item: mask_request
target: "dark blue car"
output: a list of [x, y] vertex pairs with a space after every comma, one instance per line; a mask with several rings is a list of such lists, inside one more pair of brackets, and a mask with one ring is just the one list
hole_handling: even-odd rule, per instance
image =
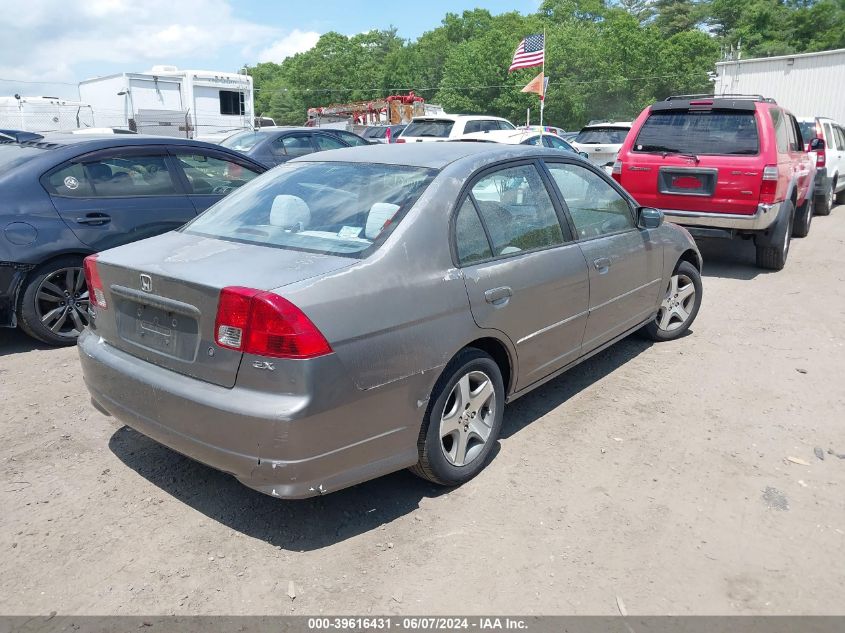
[[241, 154], [215, 145], [186, 139], [127, 135], [113, 136], [45, 135], [35, 140], [18, 142], [0, 138], [0, 321], [0, 326], [20, 328], [41, 341], [57, 345], [74, 343], [88, 319], [88, 297], [81, 261], [88, 254], [173, 230], [188, 221], [233, 190], [265, 171], [265, 167]]
[[368, 141], [350, 132], [338, 130], [288, 127], [266, 127], [251, 131], [238, 132], [221, 142], [221, 146], [240, 152], [269, 167], [275, 166], [297, 157], [324, 150], [339, 149], [356, 145], [368, 145]]

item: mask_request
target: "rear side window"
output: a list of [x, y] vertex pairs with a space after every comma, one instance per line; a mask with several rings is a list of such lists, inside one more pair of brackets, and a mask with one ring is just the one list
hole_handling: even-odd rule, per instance
[[42, 180], [45, 187], [51, 195], [66, 197], [123, 197], [172, 195], [180, 193], [171, 174], [165, 157], [160, 155], [143, 156], [135, 155], [119, 155], [94, 161], [83, 161], [60, 167], [48, 173]]
[[641, 129], [633, 146], [633, 151], [642, 152], [673, 152], [709, 155], [753, 155], [759, 153], [759, 140], [756, 118], [753, 112], [714, 110], [701, 112], [671, 111], [660, 111], [651, 113]]
[[277, 140], [273, 145], [276, 153], [283, 154], [293, 157], [303, 156], [315, 152], [308, 135], [292, 135], [283, 137]]
[[780, 110], [776, 108], [773, 108], [769, 111], [774, 125], [777, 148], [779, 153], [786, 153], [789, 149], [790, 138], [785, 118]]
[[407, 126], [402, 135], [409, 137], [421, 137], [448, 138], [455, 123], [450, 120], [422, 120], [420, 121], [414, 121]]
[[831, 125], [828, 123], [824, 123], [825, 136], [828, 146], [832, 149], [838, 149], [837, 144], [832, 131]]
[[340, 149], [348, 146], [341, 141], [328, 135], [316, 134], [318, 135], [314, 135], [314, 140], [319, 151], [323, 150]]
[[491, 239], [494, 256], [509, 255], [556, 245], [563, 242], [562, 230], [548, 192], [533, 164], [502, 169], [480, 179], [472, 188], [472, 194]]
[[179, 153], [177, 159], [185, 174], [190, 185], [192, 193], [197, 194], [223, 195], [241, 186], [259, 175], [258, 172], [254, 171], [235, 162], [202, 154]]
[[263, 139], [266, 138], [266, 135], [250, 131], [246, 131], [231, 136], [223, 140], [219, 145], [238, 151], [246, 152], [251, 149]]
[[364, 139], [353, 133], [346, 131], [341, 130], [337, 132], [337, 136], [347, 143], [351, 146], [369, 145]]
[[845, 130], [840, 127], [834, 127], [835, 134], [837, 141], [837, 145], [839, 149], [845, 148]]
[[465, 123], [464, 133], [467, 134], [472, 133], [493, 131], [505, 129], [514, 129], [510, 124], [502, 125], [504, 123], [497, 120], [470, 120]]
[[465, 265], [491, 258], [492, 254], [489, 243], [475, 207], [468, 197], [464, 202], [457, 216], [455, 229], [457, 253], [460, 264]]

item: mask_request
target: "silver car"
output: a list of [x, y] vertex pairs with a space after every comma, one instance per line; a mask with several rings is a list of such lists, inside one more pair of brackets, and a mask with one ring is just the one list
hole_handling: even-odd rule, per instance
[[91, 256], [85, 263], [91, 298], [91, 324], [78, 341], [86, 384], [98, 409], [174, 450], [233, 475], [250, 488], [283, 498], [301, 498], [333, 491], [404, 468], [444, 486], [463, 483], [483, 469], [500, 434], [505, 405], [640, 328], [655, 340], [673, 340], [686, 332], [695, 318], [702, 298], [700, 253], [686, 230], [663, 222], [659, 211], [639, 207], [614, 181], [580, 157], [538, 147], [461, 143], [364, 146], [324, 152], [290, 162], [245, 185], [180, 230]]

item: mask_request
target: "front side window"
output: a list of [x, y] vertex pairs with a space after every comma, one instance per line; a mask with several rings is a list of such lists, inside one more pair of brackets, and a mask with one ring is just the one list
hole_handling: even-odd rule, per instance
[[724, 110], [700, 111], [699, 112], [679, 111], [659, 111], [651, 113], [639, 132], [632, 151], [657, 153], [666, 152], [676, 152], [700, 155], [756, 155], [759, 150], [759, 143], [757, 123], [754, 112]]
[[219, 90], [220, 112], [221, 115], [239, 115], [241, 116], [245, 114], [244, 96], [244, 92], [240, 91], [229, 91]]
[[65, 197], [122, 197], [172, 195], [180, 193], [171, 174], [165, 157], [161, 155], [118, 155], [93, 161], [82, 161], [64, 166], [47, 174], [43, 181], [50, 194]]
[[289, 135], [277, 140], [274, 145], [279, 151], [276, 153], [284, 154], [293, 157], [303, 156], [314, 152], [309, 135]]
[[579, 239], [587, 239], [614, 233], [635, 227], [630, 207], [626, 199], [601, 177], [586, 167], [574, 164], [548, 163], [547, 165], [558, 188], [568, 208]]
[[466, 265], [491, 258], [492, 252], [486, 235], [473, 202], [468, 197], [461, 207], [456, 218], [455, 230], [458, 259], [461, 265]]
[[833, 149], [837, 149], [835, 140], [831, 125], [828, 123], [824, 123], [823, 126], [825, 133], [825, 137], [828, 148]]
[[246, 152], [250, 150], [267, 136], [264, 134], [251, 131], [245, 131], [230, 136], [223, 140], [220, 145], [237, 151]]
[[318, 151], [323, 150], [340, 149], [348, 146], [341, 141], [328, 135], [318, 135], [314, 135], [314, 140], [316, 144]]
[[337, 136], [351, 146], [360, 146], [369, 144], [366, 140], [351, 132], [341, 130], [337, 132]]
[[573, 152], [575, 151], [574, 148], [565, 141], [551, 134], [543, 135], [543, 142], [546, 147]]
[[193, 194], [200, 194], [221, 195], [226, 194], [256, 177], [259, 173], [236, 162], [200, 153], [181, 153], [177, 155], [177, 159], [185, 174]]
[[507, 255], [549, 247], [563, 243], [562, 230], [550, 196], [533, 164], [506, 168], [483, 177], [472, 186], [472, 194], [492, 242], [494, 256]]
[[234, 241], [321, 253], [365, 257], [377, 247], [376, 241], [381, 235], [400, 222], [436, 174], [435, 170], [413, 167], [363, 163], [303, 162], [288, 163], [273, 170], [264, 177], [225, 198], [184, 228], [186, 232]]
[[520, 144], [527, 145], [540, 146], [542, 141], [541, 136], [537, 135], [529, 138], [525, 140]]

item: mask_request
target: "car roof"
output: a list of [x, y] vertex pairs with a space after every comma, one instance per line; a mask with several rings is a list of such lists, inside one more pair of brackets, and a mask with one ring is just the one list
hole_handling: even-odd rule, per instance
[[[486, 132], [477, 132], [465, 134], [458, 140], [464, 139], [475, 140], [489, 140], [493, 142], [502, 143], [518, 144], [526, 140], [540, 135], [540, 131], [530, 130], [493, 130]], [[552, 136], [546, 132], [545, 136]]]
[[441, 169], [454, 162], [466, 158], [486, 155], [491, 163], [500, 160], [543, 154], [558, 157], [562, 154], [559, 150], [546, 149], [538, 146], [450, 141], [440, 142], [384, 144], [361, 146], [318, 152], [294, 159], [288, 163], [309, 162], [341, 162], [372, 163]]
[[581, 128], [583, 130], [594, 128], [629, 128], [632, 126], [632, 122], [598, 122], [586, 125]]
[[447, 120], [451, 121], [466, 120], [491, 120], [508, 121], [502, 117], [483, 115], [446, 114], [442, 114], [419, 116], [413, 117], [412, 122], [431, 120]]

